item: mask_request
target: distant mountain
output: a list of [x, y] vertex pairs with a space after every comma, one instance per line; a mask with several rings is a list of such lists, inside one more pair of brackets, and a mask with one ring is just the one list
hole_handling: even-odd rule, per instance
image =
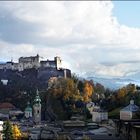
[[4, 61], [0, 61], [0, 64], [6, 63]]
[[133, 74], [125, 76], [127, 78], [140, 81], [140, 72], [136, 72]]
[[137, 85], [140, 85], [140, 81], [131, 79], [121, 78], [102, 78], [92, 77], [88, 77], [85, 79], [91, 80], [91, 79], [96, 83], [100, 83], [101, 84], [106, 88], [115, 89], [113, 90], [118, 89], [119, 89], [119, 88], [124, 86], [130, 83], [133, 83]]

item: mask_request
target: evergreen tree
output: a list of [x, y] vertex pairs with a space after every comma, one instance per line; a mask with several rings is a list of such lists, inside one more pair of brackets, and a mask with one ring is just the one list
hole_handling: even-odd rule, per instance
[[12, 125], [10, 121], [9, 120], [7, 121], [3, 124], [3, 139], [8, 140], [12, 140], [13, 138], [13, 134]]

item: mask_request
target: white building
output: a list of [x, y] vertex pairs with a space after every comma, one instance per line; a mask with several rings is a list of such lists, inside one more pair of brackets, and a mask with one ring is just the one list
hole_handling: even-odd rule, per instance
[[95, 104], [91, 102], [87, 104], [87, 107], [89, 111], [92, 116], [92, 121], [95, 122], [99, 122], [108, 120], [108, 112], [100, 108], [100, 106], [95, 106]]
[[39, 140], [40, 138], [40, 136], [41, 128], [32, 128], [30, 129], [29, 140]]
[[3, 85], [7, 85], [8, 84], [8, 80], [4, 79], [1, 79], [1, 81]]
[[92, 121], [95, 122], [99, 122], [108, 120], [108, 112], [103, 110], [98, 106], [95, 106], [92, 112], [91, 111], [92, 117]]
[[123, 120], [130, 120], [135, 118], [136, 117], [136, 113], [139, 112], [139, 107], [138, 106], [134, 104], [134, 100], [130, 100], [130, 104], [122, 109], [120, 111], [120, 119]]
[[37, 53], [37, 56], [24, 57], [20, 57], [19, 60], [19, 71], [23, 71], [24, 69], [37, 68], [39, 67], [39, 56]]

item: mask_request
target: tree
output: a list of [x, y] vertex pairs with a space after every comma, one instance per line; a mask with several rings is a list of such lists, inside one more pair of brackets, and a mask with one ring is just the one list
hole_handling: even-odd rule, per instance
[[13, 136], [15, 140], [17, 140], [21, 139], [21, 133], [17, 125], [14, 124], [13, 127]]
[[130, 84], [132, 83], [129, 84], [126, 86], [128, 93], [133, 94], [135, 93], [136, 89], [136, 88], [135, 84]]
[[104, 94], [105, 90], [104, 86], [99, 83], [96, 83], [95, 89], [94, 89], [96, 93], [97, 93], [101, 95], [102, 94]]
[[[57, 78], [57, 80], [52, 80], [52, 83], [48, 85], [50, 85], [50, 86], [48, 90], [48, 91], [47, 97], [49, 97], [46, 102], [50, 101], [51, 100], [53, 101], [53, 105], [52, 103], [51, 106], [59, 118], [60, 116], [61, 120], [63, 116], [64, 120], [66, 117], [70, 117], [73, 111], [74, 112], [76, 110], [75, 105], [76, 101], [81, 100], [81, 96], [78, 89], [76, 84], [73, 79], [68, 78], [64, 79], [66, 78]], [[61, 118], [61, 114], [65, 114], [62, 116]], [[59, 112], [64, 112], [62, 113]]]
[[127, 91], [126, 87], [123, 87], [119, 89], [118, 94], [118, 98], [120, 99], [124, 97], [127, 93]]
[[71, 80], [72, 78], [75, 84], [76, 82], [76, 85], [78, 81], [79, 81], [77, 76], [74, 72], [71, 77]]
[[83, 94], [83, 98], [84, 102], [86, 102], [90, 101], [93, 91], [93, 87], [89, 81], [85, 81], [84, 85]]
[[55, 80], [50, 89], [51, 92], [55, 97], [60, 98], [64, 100], [68, 100], [73, 99], [71, 100], [76, 100], [78, 99], [80, 94], [75, 83], [74, 83], [73, 79], [69, 79], [68, 77], [67, 79], [61, 78], [57, 78], [59, 79]]
[[11, 140], [15, 138], [13, 138], [13, 133], [12, 126], [11, 122], [9, 120], [5, 122], [4, 121], [3, 128], [3, 139], [7, 140]]
[[84, 82], [80, 80], [78, 83], [78, 86], [77, 86], [80, 92], [83, 92], [84, 86]]

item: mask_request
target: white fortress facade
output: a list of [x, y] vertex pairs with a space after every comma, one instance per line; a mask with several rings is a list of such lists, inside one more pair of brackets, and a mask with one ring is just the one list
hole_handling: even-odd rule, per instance
[[57, 56], [53, 59], [55, 60], [53, 60], [39, 61], [39, 55], [37, 54], [36, 56], [24, 57], [20, 57], [18, 61], [18, 63], [16, 63], [12, 62], [12, 61], [0, 64], [0, 70], [15, 70], [22, 71], [26, 69], [30, 69], [33, 68], [37, 69], [41, 67], [50, 68], [56, 68], [57, 70], [61, 69], [61, 58]]

